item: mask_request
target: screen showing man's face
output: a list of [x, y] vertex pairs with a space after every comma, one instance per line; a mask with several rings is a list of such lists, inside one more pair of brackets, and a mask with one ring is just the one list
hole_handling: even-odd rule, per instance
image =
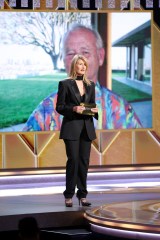
[[[95, 99], [99, 112], [99, 116], [98, 121], [94, 120], [95, 128], [108, 130], [119, 129], [152, 128], [152, 79], [151, 75], [152, 71], [151, 56], [151, 14], [142, 12], [126, 13], [105, 13], [106, 25], [110, 24], [105, 37], [103, 27], [99, 28], [97, 20], [101, 18], [102, 14], [98, 13], [98, 18], [92, 16], [97, 14], [97, 13], [87, 12], [65, 12], [60, 22], [59, 12], [4, 12], [0, 12], [0, 22], [1, 29], [0, 50], [3, 57], [0, 60], [0, 66], [1, 76], [0, 85], [1, 89], [0, 96], [1, 113], [0, 126], [0, 132], [19, 132], [60, 130], [62, 120], [62, 116], [59, 116], [55, 109], [57, 94], [56, 96], [59, 81], [66, 78], [70, 70], [70, 64], [72, 59], [75, 54], [83, 54], [88, 60], [88, 78], [95, 83], [96, 87], [95, 89], [96, 93]], [[109, 71], [111, 72], [111, 79], [107, 78]], [[64, 41], [64, 33], [68, 33]], [[74, 17], [70, 18], [74, 13]], [[112, 17], [108, 18], [108, 14]], [[103, 73], [104, 68], [106, 73]]]

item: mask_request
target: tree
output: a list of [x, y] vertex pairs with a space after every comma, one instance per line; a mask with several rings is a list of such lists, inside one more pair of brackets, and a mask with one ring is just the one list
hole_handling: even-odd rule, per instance
[[8, 43], [13, 42], [17, 44], [29, 45], [31, 44], [42, 48], [50, 57], [52, 61], [54, 69], [57, 69], [57, 61], [60, 54], [61, 45], [62, 39], [64, 33], [67, 29], [70, 23], [76, 22], [83, 23], [90, 23], [89, 19], [91, 18], [89, 13], [63, 12], [4, 12], [6, 13], [1, 13], [0, 18], [0, 23], [2, 27], [1, 32], [1, 42]]

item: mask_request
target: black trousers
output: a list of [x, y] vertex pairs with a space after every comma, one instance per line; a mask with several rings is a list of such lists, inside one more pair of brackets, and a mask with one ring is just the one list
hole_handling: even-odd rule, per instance
[[63, 193], [65, 198], [72, 198], [75, 192], [76, 185], [78, 190], [76, 194], [78, 198], [85, 198], [88, 192], [87, 189], [87, 175], [88, 171], [90, 154], [91, 146], [91, 141], [88, 137], [85, 126], [84, 127], [80, 136], [79, 140], [64, 140], [65, 144], [67, 157], [66, 170], [66, 189]]

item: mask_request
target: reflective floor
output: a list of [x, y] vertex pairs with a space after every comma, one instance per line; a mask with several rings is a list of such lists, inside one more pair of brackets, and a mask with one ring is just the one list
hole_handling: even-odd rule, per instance
[[160, 200], [147, 200], [145, 201], [135, 201], [119, 203], [104, 205], [100, 206], [100, 208], [90, 211], [95, 215], [101, 218], [102, 218], [126, 222], [130, 222], [138, 224], [144, 224], [155, 225], [160, 226]]
[[113, 203], [105, 204], [93, 209], [87, 210], [85, 215], [86, 219], [90, 222], [93, 231], [100, 232], [106, 234], [110, 234], [114, 236], [118, 236], [131, 238], [138, 239], [160, 239], [160, 198], [156, 199], [150, 200], [137, 200], [125, 201], [117, 203]]

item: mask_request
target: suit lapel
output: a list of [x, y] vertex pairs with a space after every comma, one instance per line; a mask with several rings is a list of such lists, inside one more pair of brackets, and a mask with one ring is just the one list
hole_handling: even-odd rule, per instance
[[[71, 81], [71, 88], [79, 104], [81, 101], [81, 97], [79, 92], [78, 87], [75, 80], [71, 80], [70, 83]], [[90, 86], [85, 83], [84, 82], [85, 92], [85, 102], [88, 102], [89, 101], [90, 91]]]
[[76, 98], [79, 104], [81, 101], [81, 99], [79, 91], [75, 80], [71, 80], [71, 86], [73, 93], [74, 93]]
[[85, 83], [84, 84], [86, 93], [85, 91], [85, 102], [87, 103], [89, 98], [90, 86]]

